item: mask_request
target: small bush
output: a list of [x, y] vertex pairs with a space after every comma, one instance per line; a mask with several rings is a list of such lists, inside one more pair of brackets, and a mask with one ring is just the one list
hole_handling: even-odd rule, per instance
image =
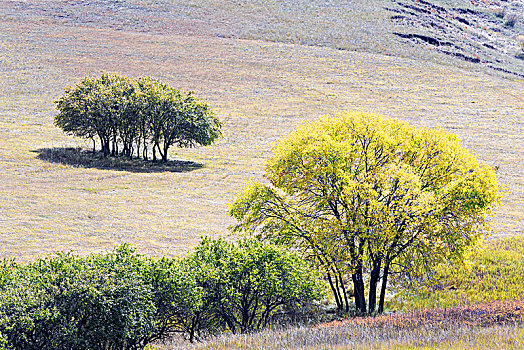
[[494, 15], [499, 18], [504, 18], [506, 14], [506, 8], [504, 7], [499, 7], [494, 10]]
[[505, 17], [505, 21], [504, 25], [508, 27], [514, 27], [518, 20], [518, 18], [517, 14], [513, 13], [509, 14], [508, 13]]
[[200, 317], [217, 330], [227, 329], [233, 333], [244, 333], [256, 331], [267, 327], [271, 322], [272, 316], [282, 308], [290, 309], [318, 300], [323, 297], [321, 279], [299, 256], [288, 251], [288, 249], [254, 239], [245, 239], [236, 244], [228, 243], [223, 240], [204, 239], [192, 255], [188, 257], [188, 263], [194, 266], [197, 282], [205, 291], [203, 306], [204, 317]]
[[516, 43], [518, 47], [519, 47], [521, 51], [524, 51], [524, 35], [519, 35], [516, 39]]

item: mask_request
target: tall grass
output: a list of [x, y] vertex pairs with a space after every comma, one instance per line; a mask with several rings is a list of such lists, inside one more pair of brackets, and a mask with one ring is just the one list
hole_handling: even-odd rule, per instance
[[415, 348], [440, 349], [515, 349], [524, 347], [523, 302], [506, 302], [489, 304], [477, 307], [456, 308], [447, 310], [437, 309], [399, 315], [357, 319], [331, 323], [320, 327], [302, 327], [285, 330], [269, 330], [251, 335], [224, 335], [203, 343], [191, 346], [174, 342], [162, 345], [162, 349], [197, 349], [202, 350], [217, 349], [269, 349], [411, 349]]
[[441, 265], [436, 269], [434, 277], [418, 290], [399, 294], [390, 302], [390, 308], [407, 310], [426, 307], [447, 307], [467, 304], [488, 302], [496, 300], [524, 299], [524, 283], [522, 282], [524, 274], [524, 235], [495, 240], [488, 241], [485, 246], [470, 253], [466, 260], [465, 264]]

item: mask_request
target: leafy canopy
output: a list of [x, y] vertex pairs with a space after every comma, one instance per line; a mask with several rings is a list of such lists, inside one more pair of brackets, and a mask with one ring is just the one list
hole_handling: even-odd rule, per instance
[[[459, 139], [454, 135], [441, 129], [416, 128], [401, 121], [367, 113], [353, 113], [325, 119], [303, 126], [278, 143], [274, 150], [274, 156], [267, 164], [266, 175], [271, 184], [251, 183], [232, 205], [230, 212], [237, 220], [235, 230], [256, 233], [263, 237], [294, 245], [324, 270], [340, 310], [349, 310], [348, 297], [353, 294], [357, 311], [362, 313], [375, 311], [378, 284], [381, 280], [379, 312], [382, 312], [388, 275], [393, 272], [419, 272], [445, 259], [460, 259], [466, 250], [478, 240], [486, 226], [486, 217], [499, 199], [499, 188], [493, 169], [476, 161], [474, 156], [461, 146]], [[365, 290], [369, 290], [368, 303], [364, 294]]]
[[195, 314], [200, 320], [207, 320], [207, 325], [219, 329], [227, 329], [233, 333], [243, 333], [257, 331], [266, 327], [270, 324], [274, 315], [283, 308], [296, 308], [322, 298], [323, 294], [321, 279], [300, 256], [289, 251], [284, 247], [257, 240], [252, 238], [242, 239], [236, 244], [227, 242], [222, 239], [205, 238], [187, 259], [188, 263], [194, 267], [197, 284], [205, 290], [201, 315]]
[[104, 74], [99, 77], [85, 78], [74, 87], [68, 87], [56, 103], [59, 112], [55, 119], [55, 125], [67, 133], [79, 137], [94, 140], [99, 139], [104, 156], [121, 154], [130, 157], [134, 155], [148, 159], [148, 152], [152, 152], [153, 160], [156, 160], [156, 153], [160, 153], [162, 161], [167, 161], [169, 147], [175, 145], [182, 147], [192, 147], [196, 145], [211, 145], [221, 134], [221, 124], [206, 104], [197, 100], [191, 92], [180, 91], [158, 80], [148, 77], [133, 79], [115, 74]]

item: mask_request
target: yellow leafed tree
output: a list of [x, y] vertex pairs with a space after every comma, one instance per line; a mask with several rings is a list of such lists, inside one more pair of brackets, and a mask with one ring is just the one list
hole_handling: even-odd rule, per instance
[[469, 247], [475, 244], [486, 230], [486, 217], [500, 199], [499, 187], [493, 168], [478, 163], [473, 155], [463, 148], [455, 135], [440, 129], [416, 128], [401, 121], [367, 113], [352, 113], [324, 119], [301, 127], [276, 145], [273, 158], [267, 164], [266, 175], [271, 184], [250, 183], [232, 205], [229, 213], [238, 220], [233, 230], [245, 231], [292, 246], [323, 269], [339, 310], [348, 312], [352, 294], [357, 313], [372, 313], [376, 312], [378, 295], [378, 313], [383, 312], [385, 295], [388, 279], [392, 272], [421, 270], [446, 259], [461, 259]]

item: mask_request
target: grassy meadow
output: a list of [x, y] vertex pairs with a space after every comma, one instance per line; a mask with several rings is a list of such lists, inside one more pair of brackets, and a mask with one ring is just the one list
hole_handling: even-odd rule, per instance
[[[406, 0], [323, 1], [111, 0], [66, 1], [62, 0], [5, 0], [0, 3], [0, 257], [26, 261], [65, 249], [82, 254], [104, 251], [127, 241], [143, 254], [176, 256], [194, 247], [203, 235], [225, 236], [233, 222], [227, 214], [228, 206], [249, 180], [264, 181], [264, 167], [273, 143], [304, 122], [346, 111], [363, 110], [398, 118], [418, 126], [443, 128], [457, 134], [465, 147], [494, 168], [506, 192], [492, 220], [492, 235], [483, 249], [471, 253], [466, 266], [442, 266], [435, 273], [436, 283], [420, 289], [418, 294], [398, 294], [390, 305], [398, 310], [422, 310], [429, 307], [455, 307], [448, 312], [416, 313], [373, 321], [346, 321], [315, 328], [301, 327], [284, 330], [267, 330], [255, 336], [221, 336], [191, 349], [391, 349], [428, 348], [447, 349], [524, 348], [523, 311], [524, 236], [524, 98], [523, 61], [513, 55], [515, 36], [524, 31], [524, 3], [513, 1], [510, 10], [522, 16], [512, 28], [493, 15], [498, 8], [497, 1], [434, 0], [453, 15], [463, 10], [469, 22], [474, 11], [481, 10], [486, 21], [466, 26], [449, 19], [446, 33], [424, 26], [424, 21], [412, 26], [390, 20], [393, 12], [426, 2]], [[223, 124], [223, 137], [215, 145], [190, 149], [171, 148], [169, 164], [159, 166], [139, 162], [95, 160], [77, 148], [90, 149], [92, 144], [66, 135], [53, 125], [55, 102], [67, 86], [77, 84], [82, 77], [113, 72], [133, 77], [152, 76], [183, 90], [191, 90], [210, 105]], [[436, 35], [441, 40], [458, 40], [467, 54], [487, 60], [474, 65], [430, 47], [400, 39], [394, 32], [417, 27], [420, 35]], [[188, 344], [174, 340], [158, 348], [188, 348]], [[474, 311], [459, 306], [481, 303]], [[518, 300], [497, 304], [492, 300]], [[459, 318], [469, 313], [479, 317]], [[486, 50], [486, 43], [497, 48]]]
[[398, 350], [421, 349], [521, 349], [524, 343], [524, 335], [522, 327], [513, 325], [499, 325], [484, 327], [461, 326], [451, 329], [446, 326], [438, 327], [424, 327], [413, 330], [400, 329], [372, 330], [365, 326], [359, 327], [352, 327], [338, 326], [330, 329], [314, 330], [307, 328], [290, 329], [283, 332], [277, 331], [266, 331], [254, 336], [224, 336], [209, 342], [193, 346], [172, 344], [159, 345], [157, 349], [178, 349], [219, 350], [234, 349], [267, 350], [288, 349], [342, 350], [357, 349], [371, 350], [378, 349], [394, 349]]
[[[124, 2], [128, 7], [119, 7], [118, 2], [73, 4], [59, 1], [7, 2], [0, 11], [0, 232], [1, 256], [25, 260], [58, 250], [99, 251], [128, 241], [144, 253], [177, 255], [194, 246], [202, 235], [224, 235], [232, 221], [226, 214], [228, 204], [250, 179], [262, 180], [265, 160], [271, 153], [271, 145], [301, 123], [345, 110], [366, 110], [402, 119], [419, 126], [442, 127], [459, 135], [465, 146], [485, 162], [498, 168], [499, 180], [509, 189], [501, 208], [493, 219], [495, 236], [522, 234], [524, 198], [523, 81], [518, 79], [433, 63], [429, 61], [323, 47], [253, 39], [248, 40], [209, 33], [204, 13], [201, 22], [194, 20], [210, 3], [187, 2], [165, 3], [164, 7], [183, 5], [188, 18], [167, 11], [162, 23], [154, 15], [162, 3]], [[76, 167], [42, 160], [42, 154], [68, 147], [92, 147], [87, 143], [65, 135], [52, 124], [55, 112], [53, 101], [68, 87], [87, 75], [97, 75], [103, 71], [116, 72], [134, 77], [148, 75], [161, 79], [180, 89], [191, 90], [210, 104], [224, 124], [224, 137], [213, 146], [193, 149], [173, 149], [170, 159], [193, 162], [194, 166], [141, 171], [131, 168]], [[225, 4], [216, 8], [233, 19], [241, 9], [229, 9]], [[354, 10], [364, 15], [366, 7], [356, 6]], [[360, 26], [347, 35], [358, 35]], [[370, 15], [377, 22], [380, 15]], [[104, 17], [103, 11], [114, 15]]]

